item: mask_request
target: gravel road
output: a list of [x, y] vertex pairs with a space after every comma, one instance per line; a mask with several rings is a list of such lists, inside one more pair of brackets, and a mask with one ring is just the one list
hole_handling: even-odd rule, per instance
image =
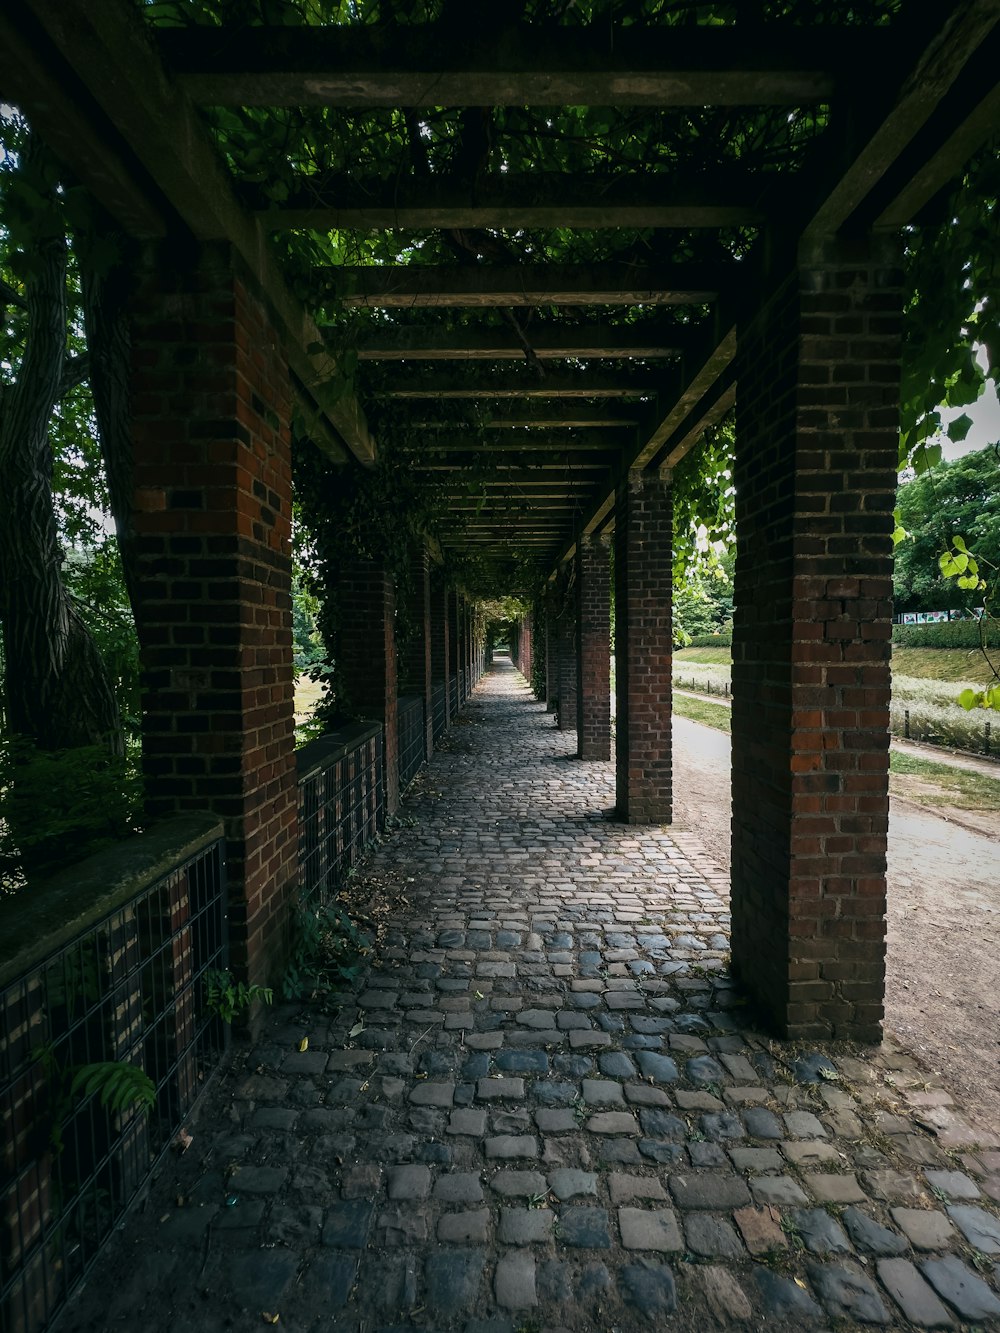
[[[890, 814], [887, 991], [887, 1026], [930, 1070], [941, 1075], [971, 1116], [992, 1127], [1000, 1123], [1000, 816], [977, 816], [975, 832], [964, 812], [931, 811], [913, 800], [893, 797]], [[730, 738], [725, 733], [674, 716], [675, 823], [697, 833], [711, 856], [726, 870], [730, 863]]]

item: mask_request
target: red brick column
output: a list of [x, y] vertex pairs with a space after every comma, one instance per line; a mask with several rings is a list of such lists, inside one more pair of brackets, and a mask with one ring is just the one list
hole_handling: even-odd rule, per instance
[[556, 632], [558, 643], [558, 730], [575, 730], [577, 723], [578, 680], [577, 672], [576, 629], [577, 616], [575, 584], [566, 591], [564, 604], [556, 619]]
[[431, 636], [431, 601], [429, 556], [425, 547], [414, 553], [410, 568], [408, 634], [405, 651], [400, 658], [400, 694], [422, 697], [424, 704], [425, 732], [425, 757], [429, 758], [433, 749], [432, 653]]
[[143, 669], [143, 759], [150, 819], [182, 811], [211, 811], [225, 818], [233, 965], [252, 982], [265, 982], [281, 964], [286, 902], [297, 873], [297, 790], [295, 769], [291, 619], [289, 377], [267, 310], [227, 246], [217, 245], [181, 259], [175, 246], [151, 247], [134, 296], [132, 379], [138, 617]]
[[800, 265], [741, 335], [736, 485], [738, 538], [733, 683], [733, 966], [783, 1034], [879, 1041], [883, 1009], [893, 510], [896, 486], [901, 285], [893, 247], [884, 242], [829, 243], [800, 255]]
[[350, 716], [382, 723], [384, 728], [385, 782], [385, 807], [388, 814], [394, 814], [399, 805], [397, 675], [395, 636], [396, 595], [392, 577], [382, 561], [359, 557], [341, 566], [338, 582], [338, 636], [333, 652], [344, 709]]
[[555, 620], [550, 610], [546, 609], [544, 613], [545, 637], [545, 662], [546, 682], [545, 687], [546, 711], [551, 713], [556, 711], [558, 701], [559, 675], [558, 660], [559, 644]]
[[[460, 593], [451, 589], [447, 594], [448, 654], [448, 665], [447, 669], [449, 694], [449, 700], [453, 700], [453, 706], [450, 707], [449, 720], [452, 720], [461, 706], [461, 690], [460, 667], [461, 655], [460, 632]], [[455, 693], [452, 697], [452, 681], [456, 682]]]
[[618, 489], [615, 512], [616, 680], [616, 784], [618, 817], [640, 825], [672, 822], [672, 743], [671, 730], [672, 642], [672, 500], [670, 480], [656, 475], [631, 473]]
[[587, 760], [611, 760], [610, 663], [610, 555], [608, 541], [596, 536], [583, 536], [577, 543], [576, 565], [579, 602], [576, 649], [579, 686], [577, 704], [578, 757]]
[[430, 628], [432, 691], [444, 687], [444, 724], [447, 729], [451, 718], [448, 682], [449, 642], [448, 593], [442, 576], [435, 571], [430, 580]]

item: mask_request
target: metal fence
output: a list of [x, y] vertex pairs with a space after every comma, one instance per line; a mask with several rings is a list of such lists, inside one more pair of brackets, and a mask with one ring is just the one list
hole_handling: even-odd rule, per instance
[[362, 723], [322, 737], [302, 747], [297, 753], [299, 796], [300, 877], [304, 892], [322, 897], [336, 891], [351, 868], [384, 827], [384, 746], [382, 725]]
[[[206, 1007], [206, 972], [227, 966], [227, 919], [222, 826], [201, 820], [202, 833], [192, 841], [188, 820], [122, 844], [133, 869], [122, 876], [122, 847], [76, 866], [73, 880], [36, 888], [19, 912], [17, 899], [5, 904], [0, 924], [5, 933], [0, 979], [0, 1324], [3, 1333], [34, 1333], [47, 1325], [92, 1265], [103, 1244], [173, 1139], [225, 1048], [228, 1030]], [[119, 1102], [109, 1094], [116, 1078], [140, 1079], [142, 1070], [155, 1087], [155, 1101], [148, 1113], [125, 1093]], [[32, 940], [31, 917], [48, 925]], [[175, 852], [164, 870], [164, 836]], [[137, 871], [147, 850], [150, 875]], [[119, 887], [107, 890], [117, 866]]]
[[450, 706], [450, 715], [453, 719], [457, 714], [459, 709], [459, 677], [456, 675], [449, 678], [448, 686]]
[[437, 741], [447, 728], [447, 687], [443, 681], [432, 686], [433, 741]]
[[399, 789], [403, 794], [427, 759], [426, 747], [425, 702], [421, 696], [409, 696], [398, 699]]

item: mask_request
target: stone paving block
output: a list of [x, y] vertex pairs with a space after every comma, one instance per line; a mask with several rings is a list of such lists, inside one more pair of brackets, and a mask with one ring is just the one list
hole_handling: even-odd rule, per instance
[[1000, 1315], [1000, 1300], [990, 1289], [984, 1280], [970, 1269], [956, 1255], [951, 1254], [921, 1261], [920, 1270], [942, 1298], [955, 1309], [963, 1320], [975, 1322], [993, 1319]]
[[480, 1079], [477, 1084], [476, 1096], [480, 1100], [488, 1101], [501, 1100], [523, 1100], [525, 1096], [525, 1086], [523, 1078], [515, 1077], [491, 1077]]
[[783, 1171], [785, 1163], [780, 1153], [776, 1149], [735, 1147], [727, 1148], [728, 1155], [737, 1171], [756, 1173], [767, 1171]]
[[785, 1277], [764, 1267], [759, 1266], [753, 1269], [753, 1277], [765, 1315], [776, 1320], [789, 1320], [793, 1327], [802, 1324], [810, 1326], [823, 1319], [823, 1311], [806, 1289], [797, 1285], [793, 1279]]
[[356, 1259], [346, 1256], [334, 1254], [319, 1254], [311, 1260], [302, 1277], [301, 1286], [307, 1301], [315, 1303], [325, 1309], [339, 1310], [346, 1305], [356, 1280], [359, 1266]]
[[880, 1280], [904, 1314], [913, 1324], [928, 1328], [953, 1328], [956, 1321], [939, 1299], [932, 1288], [909, 1261], [899, 1258], [878, 1260], [877, 1271]]
[[974, 1200], [980, 1198], [980, 1189], [966, 1173], [952, 1170], [928, 1170], [923, 1174], [932, 1190], [938, 1191], [953, 1201]]
[[897, 1233], [875, 1221], [870, 1215], [857, 1208], [849, 1207], [842, 1213], [842, 1220], [853, 1243], [860, 1252], [877, 1256], [894, 1257], [905, 1253], [908, 1247], [907, 1241]]
[[365, 1249], [367, 1237], [374, 1215], [374, 1205], [361, 1199], [332, 1204], [327, 1211], [322, 1233], [322, 1244], [336, 1248], [351, 1249]]
[[287, 1181], [288, 1173], [286, 1168], [245, 1165], [238, 1167], [232, 1174], [229, 1181], [231, 1191], [238, 1194], [257, 1195], [272, 1195], [277, 1193]]
[[426, 1212], [415, 1207], [396, 1205], [381, 1210], [376, 1220], [375, 1229], [375, 1243], [383, 1248], [409, 1247], [425, 1241], [428, 1235], [428, 1217]]
[[685, 1245], [674, 1212], [669, 1209], [647, 1209], [627, 1207], [618, 1207], [618, 1223], [622, 1243], [626, 1248], [659, 1252], [681, 1251]]
[[568, 1035], [571, 1049], [576, 1050], [586, 1050], [597, 1049], [611, 1046], [611, 1034], [594, 1030], [589, 1032], [579, 1031], [570, 1031]]
[[665, 1107], [671, 1105], [670, 1096], [660, 1088], [655, 1087], [640, 1083], [625, 1083], [623, 1087], [625, 1098], [630, 1105], [637, 1106]]
[[623, 1089], [620, 1083], [608, 1080], [590, 1079], [583, 1079], [581, 1084], [582, 1096], [585, 1103], [592, 1106], [623, 1105], [624, 1101]]
[[730, 1164], [728, 1157], [720, 1144], [710, 1142], [688, 1141], [687, 1150], [693, 1167], [728, 1169]]
[[485, 1109], [475, 1108], [460, 1108], [452, 1111], [445, 1133], [452, 1135], [481, 1137], [485, 1134], [487, 1122], [487, 1113]]
[[593, 1134], [604, 1135], [638, 1135], [640, 1131], [638, 1124], [633, 1114], [626, 1112], [612, 1112], [594, 1113], [586, 1122], [586, 1129]]
[[444, 1243], [475, 1244], [484, 1244], [488, 1238], [490, 1215], [488, 1209], [447, 1213], [438, 1220], [436, 1234], [438, 1240]]
[[578, 1128], [576, 1117], [573, 1111], [567, 1108], [557, 1109], [543, 1109], [534, 1111], [534, 1117], [538, 1130], [544, 1134], [560, 1134], [572, 1132]]
[[624, 1301], [634, 1306], [654, 1324], [664, 1316], [673, 1313], [677, 1307], [676, 1287], [671, 1270], [664, 1264], [642, 1259], [638, 1264], [625, 1265], [620, 1272], [620, 1287]]
[[551, 1240], [555, 1215], [550, 1209], [540, 1208], [504, 1208], [500, 1210], [499, 1238], [502, 1243], [513, 1245], [526, 1245], [538, 1243], [546, 1243]]
[[387, 1173], [387, 1187], [388, 1197], [395, 1200], [414, 1199], [422, 1199], [429, 1196], [431, 1182], [430, 1171], [426, 1166], [412, 1165], [390, 1167]]
[[424, 1272], [427, 1291], [427, 1303], [433, 1315], [450, 1316], [474, 1306], [477, 1300], [485, 1264], [485, 1257], [481, 1251], [455, 1249], [432, 1255], [426, 1260]]
[[846, 1235], [834, 1217], [823, 1209], [807, 1209], [793, 1210], [786, 1215], [787, 1221], [794, 1229], [794, 1233], [799, 1236], [809, 1251], [816, 1254], [841, 1253], [851, 1253], [851, 1246]]
[[521, 1197], [534, 1198], [546, 1195], [548, 1188], [545, 1176], [536, 1171], [522, 1171], [506, 1169], [497, 1172], [490, 1178], [489, 1183], [492, 1190], [506, 1197]]
[[484, 1142], [484, 1151], [487, 1158], [493, 1160], [499, 1160], [523, 1158], [534, 1158], [539, 1155], [538, 1142], [533, 1136], [500, 1135], [488, 1138]]
[[727, 1210], [745, 1206], [750, 1203], [750, 1195], [745, 1181], [740, 1177], [715, 1173], [698, 1174], [671, 1174], [668, 1183], [671, 1194], [679, 1207], [686, 1210]]
[[914, 1209], [895, 1207], [890, 1210], [893, 1221], [906, 1236], [915, 1249], [929, 1251], [947, 1247], [955, 1238], [955, 1230], [944, 1214], [935, 1210]]
[[704, 1293], [709, 1309], [717, 1322], [724, 1328], [736, 1324], [744, 1324], [752, 1319], [753, 1311], [749, 1301], [736, 1279], [728, 1270], [716, 1265], [703, 1265], [697, 1271], [697, 1280]]
[[959, 1228], [967, 1241], [973, 1248], [990, 1255], [1000, 1254], [1000, 1220], [993, 1214], [980, 1207], [969, 1205], [954, 1205], [947, 1208], [947, 1213]]
[[786, 1141], [781, 1143], [781, 1150], [790, 1162], [805, 1169], [810, 1169], [828, 1164], [840, 1165], [842, 1161], [841, 1155], [833, 1144], [818, 1140]]
[[687, 1124], [678, 1116], [660, 1108], [642, 1108], [639, 1112], [639, 1119], [644, 1133], [652, 1137], [660, 1137], [680, 1139], [686, 1138], [688, 1131]]
[[889, 1323], [891, 1317], [877, 1289], [856, 1265], [811, 1262], [806, 1265], [806, 1271], [812, 1286], [832, 1318], [854, 1320], [866, 1325], [881, 1325]]
[[439, 1176], [434, 1184], [433, 1197], [439, 1201], [453, 1203], [472, 1203], [481, 1201], [483, 1197], [483, 1188], [479, 1172], [449, 1172]]
[[725, 1108], [724, 1103], [711, 1094], [703, 1091], [692, 1091], [679, 1089], [673, 1094], [678, 1107], [686, 1111], [722, 1112]]
[[744, 1256], [743, 1246], [731, 1223], [723, 1218], [705, 1213], [691, 1213], [684, 1217], [684, 1230], [687, 1247], [692, 1253], [709, 1257], [740, 1259]]
[[637, 1073], [635, 1064], [629, 1056], [623, 1052], [618, 1051], [600, 1055], [598, 1059], [598, 1066], [602, 1074], [607, 1078], [628, 1079], [634, 1079]]
[[855, 1176], [846, 1174], [842, 1175], [834, 1174], [810, 1173], [803, 1177], [805, 1185], [816, 1200], [823, 1203], [840, 1204], [847, 1204], [867, 1202], [867, 1196], [859, 1184]]
[[733, 1218], [750, 1253], [756, 1255], [787, 1248], [787, 1240], [780, 1224], [780, 1214], [777, 1209], [767, 1206], [760, 1209], [748, 1207], [737, 1210], [733, 1213]]
[[923, 1192], [921, 1184], [913, 1174], [905, 1173], [890, 1169], [878, 1169], [862, 1174], [862, 1180], [870, 1195], [877, 1199], [892, 1203], [919, 1199]]
[[608, 1213], [604, 1209], [570, 1204], [559, 1211], [556, 1232], [557, 1238], [561, 1244], [575, 1248], [605, 1249], [611, 1246]]
[[412, 1105], [440, 1108], [450, 1108], [454, 1103], [455, 1084], [447, 1082], [425, 1082], [416, 1084], [409, 1094], [409, 1100]]
[[781, 1123], [773, 1112], [763, 1107], [750, 1107], [743, 1112], [742, 1118], [748, 1135], [754, 1139], [775, 1140], [780, 1140], [785, 1136]]
[[676, 1082], [679, 1076], [678, 1066], [670, 1057], [647, 1051], [637, 1051], [636, 1060], [643, 1076], [661, 1084], [670, 1084]]
[[804, 1111], [794, 1111], [785, 1114], [784, 1119], [790, 1137], [796, 1139], [826, 1138], [826, 1131], [821, 1121], [814, 1114]]
[[587, 1195], [596, 1196], [598, 1179], [596, 1174], [576, 1169], [562, 1168], [549, 1173], [549, 1188], [559, 1201]]
[[299, 1267], [299, 1256], [295, 1251], [284, 1249], [258, 1250], [238, 1256], [227, 1264], [227, 1283], [238, 1296], [241, 1303], [259, 1308], [280, 1307], [282, 1298]]

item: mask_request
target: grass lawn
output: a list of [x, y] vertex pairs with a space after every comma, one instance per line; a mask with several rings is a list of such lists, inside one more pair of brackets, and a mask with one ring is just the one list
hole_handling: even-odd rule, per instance
[[[992, 672], [979, 650], [932, 648], [910, 648], [894, 646], [892, 657], [893, 673], [898, 676], [945, 681], [958, 681], [985, 684], [992, 679]], [[688, 648], [675, 651], [674, 660], [678, 663], [727, 666], [731, 664], [731, 649], [725, 646]], [[1000, 658], [1000, 653], [993, 653], [994, 658]]]
[[[988, 812], [1000, 811], [1000, 778], [964, 770], [899, 752], [892, 752], [890, 756], [890, 792], [900, 796], [916, 797], [924, 805]], [[731, 732], [731, 709], [702, 699], [674, 693], [673, 708], [677, 714], [727, 733]]]

